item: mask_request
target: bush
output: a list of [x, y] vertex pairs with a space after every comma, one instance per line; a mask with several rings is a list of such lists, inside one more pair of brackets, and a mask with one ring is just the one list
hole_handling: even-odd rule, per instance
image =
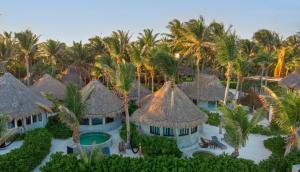
[[25, 134], [24, 142], [23, 144], [19, 149], [15, 149], [8, 153], [0, 156], [0, 163], [1, 171], [14, 172], [29, 172], [31, 171], [42, 162], [42, 161], [48, 154], [50, 150], [51, 146], [51, 134], [45, 129], [36, 129], [34, 130], [29, 132]]
[[115, 155], [107, 157], [96, 163], [92, 164], [83, 164], [80, 160], [76, 160], [73, 155], [65, 155], [58, 153], [53, 155], [50, 161], [43, 167], [41, 169], [42, 172], [62, 171], [67, 171], [78, 172], [82, 171], [87, 172], [93, 171], [110, 172], [138, 172], [142, 171], [147, 172], [177, 171], [185, 171], [196, 172], [200, 171], [221, 172], [233, 172], [231, 171], [240, 172], [256, 172], [259, 170], [257, 165], [254, 164], [253, 161], [242, 159], [236, 158], [232, 158], [229, 156], [224, 155], [202, 159], [203, 158], [199, 158], [185, 159], [174, 157], [153, 157], [135, 158], [123, 157]]
[[129, 101], [129, 108], [128, 106], [129, 113], [130, 115], [134, 113], [138, 108], [138, 107], [135, 102], [136, 101]]
[[254, 134], [258, 134], [268, 136], [272, 136], [270, 135], [276, 134], [272, 132], [269, 128], [261, 126], [262, 125], [259, 125], [255, 126], [255, 127], [251, 129], [250, 133]]
[[206, 122], [210, 125], [217, 126], [219, 126], [220, 122], [220, 117], [219, 113], [213, 113], [209, 112], [208, 114], [207, 112], [208, 117], [208, 121]]
[[[181, 153], [177, 146], [175, 139], [157, 136], [149, 136], [142, 134], [138, 133], [135, 125], [131, 124], [131, 142], [132, 146], [137, 148], [139, 144], [141, 142], [143, 154], [146, 156], [170, 156], [181, 157]], [[120, 132], [120, 135], [123, 140], [126, 140], [126, 125], [123, 125], [123, 126]]]
[[272, 152], [272, 154], [277, 154], [275, 155], [283, 156], [285, 151], [285, 139], [283, 137], [279, 136], [275, 137], [269, 138], [265, 140], [264, 141], [264, 146]]
[[271, 172], [269, 171], [276, 172], [288, 172], [292, 171], [292, 165], [299, 164], [300, 162], [300, 151], [296, 151], [298, 152], [292, 152], [290, 153], [286, 156], [280, 156], [276, 154], [272, 154], [268, 159], [264, 160], [259, 163], [260, 171], [265, 172]]
[[66, 125], [62, 123], [57, 119], [54, 117], [51, 118], [50, 117], [46, 126], [47, 130], [51, 133], [54, 138], [63, 139], [64, 139], [68, 138], [72, 136], [72, 132]]

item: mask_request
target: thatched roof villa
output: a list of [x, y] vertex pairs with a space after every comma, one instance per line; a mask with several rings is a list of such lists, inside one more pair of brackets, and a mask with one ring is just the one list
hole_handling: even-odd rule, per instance
[[[217, 106], [217, 102], [219, 101], [223, 101], [225, 93], [225, 88], [221, 83], [219, 79], [214, 75], [210, 75], [201, 73], [198, 80], [196, 79], [192, 82], [185, 82], [178, 85], [179, 88], [191, 99], [195, 102], [197, 101], [195, 100], [200, 100], [198, 103], [199, 106], [203, 108], [211, 111], [215, 111]], [[234, 97], [232, 93], [230, 91], [229, 93], [228, 100], [232, 99]], [[197, 93], [197, 80], [199, 83], [199, 90]]]
[[34, 83], [31, 87], [32, 90], [39, 94], [42, 92], [52, 95], [54, 97], [59, 100], [63, 100], [65, 97], [65, 89], [66, 89], [65, 85], [51, 76], [47, 74], [44, 75], [44, 76]]
[[[133, 113], [130, 120], [137, 124], [144, 133], [151, 135], [159, 135], [163, 136], [174, 137], [177, 139], [177, 143], [179, 147], [186, 147], [196, 143], [199, 138], [199, 134], [202, 130], [202, 124], [207, 121], [207, 115], [200, 110], [175, 84], [173, 88], [171, 82], [166, 82], [162, 88], [148, 96], [144, 97], [141, 101], [141, 107]], [[173, 95], [173, 101], [171, 100]]]
[[31, 129], [39, 127], [44, 127], [47, 122], [47, 115], [43, 111], [36, 103], [41, 103], [50, 108], [54, 105], [52, 103], [40, 95], [34, 92], [17, 79], [10, 73], [6, 73], [0, 77], [0, 113], [7, 114], [11, 121], [9, 124], [9, 128], [21, 127], [25, 129]]
[[[134, 101], [138, 99], [138, 81], [134, 81], [130, 90], [129, 91], [129, 100], [133, 100]], [[144, 87], [144, 85], [142, 84], [140, 84], [140, 98], [142, 98], [150, 94], [151, 92], [148, 88]]]
[[294, 90], [300, 90], [300, 68], [296, 70], [288, 75], [280, 81], [279, 80], [279, 85], [280, 85], [287, 88]]
[[82, 122], [81, 130], [92, 130], [108, 131], [116, 128], [121, 125], [121, 117], [123, 110], [124, 112], [122, 100], [110, 90], [97, 80], [92, 80], [91, 82], [81, 89], [81, 93], [83, 97], [89, 96], [89, 98], [86, 102], [84, 113], [84, 119]]

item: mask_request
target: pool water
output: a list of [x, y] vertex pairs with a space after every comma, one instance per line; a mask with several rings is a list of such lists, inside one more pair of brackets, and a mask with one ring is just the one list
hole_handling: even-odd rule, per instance
[[83, 145], [92, 145], [93, 143], [98, 144], [104, 143], [105, 142], [111, 138], [112, 137], [108, 134], [104, 133], [85, 133], [80, 135], [80, 144]]

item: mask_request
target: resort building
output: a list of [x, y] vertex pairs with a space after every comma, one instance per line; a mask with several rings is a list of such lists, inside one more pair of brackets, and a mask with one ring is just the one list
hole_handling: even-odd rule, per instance
[[298, 69], [288, 75], [280, 81], [279, 80], [279, 85], [283, 87], [287, 88], [291, 90], [296, 91], [300, 93], [300, 69]]
[[117, 128], [121, 126], [122, 118], [123, 107], [122, 100], [110, 90], [97, 80], [93, 80], [88, 84], [82, 88], [81, 93], [83, 97], [90, 96], [86, 102], [85, 107], [84, 116], [81, 122], [80, 130], [84, 132], [91, 131], [100, 131], [104, 132], [112, 130]]
[[[134, 81], [130, 90], [129, 91], [129, 96], [128, 94], [129, 100], [135, 101], [138, 100], [138, 81]], [[144, 87], [144, 85], [142, 84], [140, 84], [140, 98], [142, 98], [150, 94], [151, 92], [148, 88]]]
[[[208, 110], [212, 112], [217, 111], [217, 107], [218, 101], [223, 101], [225, 92], [225, 88], [221, 83], [219, 79], [215, 76], [201, 73], [199, 76], [198, 80], [196, 78], [193, 82], [185, 82], [177, 86], [195, 103], [196, 103], [198, 99], [198, 106], [204, 109]], [[232, 93], [230, 92], [229, 91], [228, 100], [229, 100], [233, 98], [234, 97]], [[198, 92], [197, 90], [197, 80], [198, 82], [199, 90]]]
[[34, 83], [31, 87], [32, 90], [39, 94], [43, 92], [44, 93], [48, 94], [59, 100], [64, 100], [65, 96], [65, 85], [51, 76], [47, 74], [44, 75], [44, 76]]
[[198, 142], [202, 131], [202, 126], [207, 120], [207, 115], [200, 110], [176, 85], [172, 85], [171, 82], [166, 82], [162, 88], [155, 92], [145, 97], [141, 101], [141, 107], [134, 112], [131, 117], [131, 121], [135, 123], [142, 132], [148, 135], [152, 135], [170, 137], [175, 138], [177, 142], [178, 147], [182, 148], [190, 146]]
[[40, 128], [45, 126], [47, 122], [47, 114], [43, 112], [43, 110], [36, 104], [38, 103], [42, 104], [50, 108], [53, 106], [51, 102], [44, 98], [27, 87], [12, 75], [10, 73], [6, 73], [0, 77], [0, 113], [5, 114], [9, 116], [10, 121], [7, 128], [21, 128], [21, 130], [30, 130], [36, 128]]
[[71, 83], [80, 87], [80, 88], [86, 85], [89, 81], [90, 80], [89, 73], [87, 70], [82, 67], [74, 65], [70, 65], [63, 73], [62, 80], [64, 84]]

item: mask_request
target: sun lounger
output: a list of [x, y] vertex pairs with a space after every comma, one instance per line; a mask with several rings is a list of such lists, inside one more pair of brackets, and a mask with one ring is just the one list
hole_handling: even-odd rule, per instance
[[222, 149], [227, 149], [227, 146], [220, 142], [216, 136], [212, 136], [212, 142], [218, 147]]

